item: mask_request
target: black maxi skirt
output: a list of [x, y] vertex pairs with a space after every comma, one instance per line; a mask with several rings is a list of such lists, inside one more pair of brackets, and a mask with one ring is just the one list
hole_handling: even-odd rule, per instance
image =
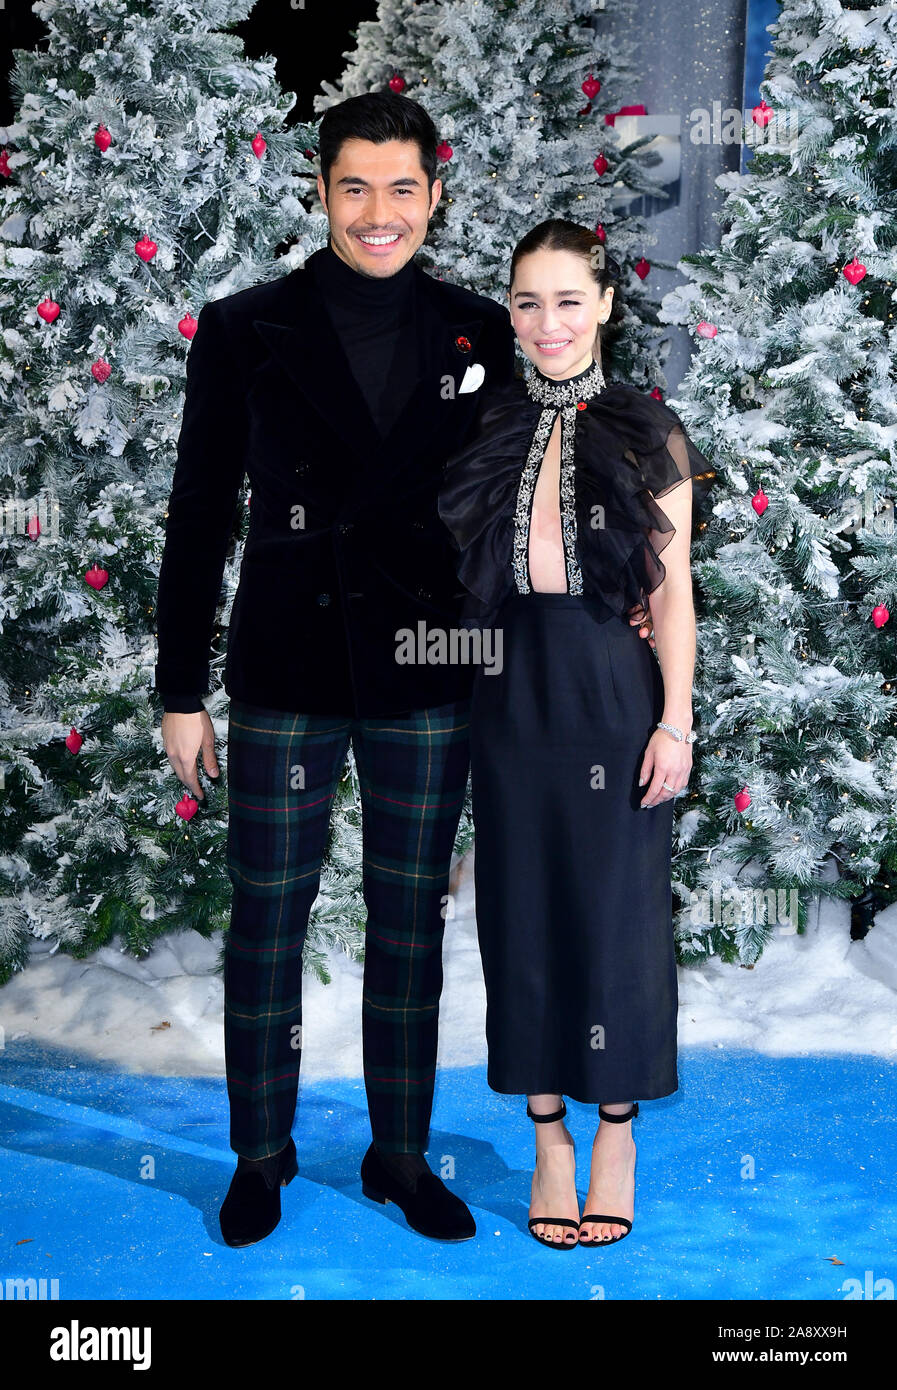
[[659, 664], [647, 641], [597, 597], [514, 591], [491, 624], [502, 636], [500, 672], [477, 666], [471, 704], [471, 789], [475, 836], [474, 870], [477, 929], [487, 997], [488, 1085], [497, 1092], [512, 1094], [560, 1093], [578, 1101], [611, 1104], [662, 1097], [677, 1090], [677, 984], [671, 890], [672, 799], [641, 810], [640, 767], [648, 741], [663, 713], [664, 693]]

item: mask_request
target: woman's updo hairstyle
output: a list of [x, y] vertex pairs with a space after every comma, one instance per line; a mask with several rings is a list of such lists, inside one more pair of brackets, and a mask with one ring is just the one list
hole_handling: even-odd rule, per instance
[[608, 253], [594, 231], [567, 219], [553, 218], [544, 221], [531, 228], [514, 248], [510, 262], [509, 292], [514, 279], [518, 262], [528, 254], [541, 250], [558, 250], [572, 252], [583, 257], [602, 295], [608, 286], [614, 287], [611, 312], [607, 321], [598, 326], [592, 354], [605, 365], [612, 351], [613, 340], [625, 316], [620, 293], [621, 268], [613, 256]]

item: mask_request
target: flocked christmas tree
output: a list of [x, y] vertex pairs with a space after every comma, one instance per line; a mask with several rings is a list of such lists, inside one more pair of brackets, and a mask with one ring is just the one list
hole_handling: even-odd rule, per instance
[[712, 953], [750, 964], [775, 932], [803, 927], [814, 894], [889, 902], [897, 896], [897, 558], [893, 506], [897, 488], [897, 381], [895, 377], [895, 286], [897, 271], [897, 9], [824, 0], [784, 0], [759, 104], [750, 115], [753, 156], [748, 174], [727, 173], [716, 180], [728, 195], [719, 215], [724, 231], [719, 249], [681, 260], [690, 283], [665, 297], [660, 318], [691, 327], [698, 349], [673, 405], [716, 468], [715, 506], [696, 531], [694, 575], [700, 610], [695, 712], [699, 736], [689, 794], [677, 823], [676, 876], [686, 889], [677, 929], [683, 959], [691, 961]]
[[[203, 303], [287, 272], [326, 240], [326, 218], [302, 204], [314, 131], [284, 123], [295, 98], [277, 87], [272, 59], [246, 61], [239, 38], [221, 31], [245, 19], [252, 0], [124, 0], [118, 4], [42, 0], [33, 8], [48, 27], [48, 40], [35, 54], [18, 50], [11, 81], [18, 108], [0, 158], [0, 481], [2, 485], [0, 690], [0, 981], [26, 962], [31, 932], [81, 955], [120, 932], [123, 949], [141, 953], [164, 931], [191, 925], [206, 934], [227, 922], [230, 893], [225, 864], [225, 699], [221, 687], [224, 646], [248, 512], [238, 511], [219, 606], [208, 708], [216, 724], [222, 775], [201, 811], [180, 789], [161, 747], [159, 699], [151, 694], [156, 656], [154, 602], [190, 343]], [[362, 938], [338, 844], [306, 950], [306, 966], [323, 971], [323, 948], [337, 942], [356, 955]], [[280, 243], [296, 239], [287, 256], [275, 256]], [[343, 798], [352, 806], [350, 763]]]
[[[507, 304], [507, 278], [512, 249], [528, 228], [549, 217], [568, 218], [592, 228], [622, 269], [625, 316], [617, 334], [607, 377], [647, 389], [666, 386], [662, 365], [668, 349], [646, 283], [652, 267], [646, 252], [657, 237], [626, 207], [643, 192], [666, 196], [652, 176], [647, 135], [625, 146], [610, 117], [636, 100], [633, 45], [609, 34], [608, 14], [589, 0], [500, 0], [487, 4], [474, 0], [381, 0], [377, 20], [361, 24], [344, 74], [337, 84], [325, 83], [314, 105], [317, 112], [348, 96], [390, 88], [422, 102], [440, 133], [438, 173], [445, 187], [417, 261], [431, 273]], [[630, 0], [615, 4], [616, 18], [631, 12]]]

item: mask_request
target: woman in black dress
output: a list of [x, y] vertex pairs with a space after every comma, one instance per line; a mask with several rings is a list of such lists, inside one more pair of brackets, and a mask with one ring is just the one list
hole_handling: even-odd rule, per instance
[[[475, 836], [476, 919], [487, 997], [488, 1085], [497, 1092], [527, 1095], [527, 1114], [537, 1123], [529, 1228], [542, 1243], [560, 1249], [618, 1241], [632, 1228], [635, 1152], [630, 1123], [641, 1100], [667, 1096], [677, 1089], [677, 984], [671, 897], [672, 800], [686, 788], [690, 770], [695, 627], [689, 560], [692, 478], [710, 469], [672, 409], [630, 386], [605, 384], [601, 363], [601, 328], [614, 308], [613, 264], [593, 232], [560, 218], [533, 227], [512, 254], [509, 297], [512, 323], [527, 361], [525, 379], [483, 393], [473, 442], [448, 460], [438, 508], [459, 549], [458, 573], [469, 597], [463, 624], [493, 638], [492, 658], [477, 667], [471, 709], [471, 783]], [[564, 1095], [600, 1106], [584, 1213], [576, 1199], [574, 1142], [564, 1124]], [[649, 593], [657, 654], [640, 638], [629, 615], [635, 605], [647, 610]], [[671, 494], [666, 512], [654, 499]]]

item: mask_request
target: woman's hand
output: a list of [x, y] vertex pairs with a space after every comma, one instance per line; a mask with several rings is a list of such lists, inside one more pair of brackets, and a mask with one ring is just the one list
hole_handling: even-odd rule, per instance
[[162, 717], [161, 726], [164, 749], [171, 765], [179, 779], [199, 802], [206, 800], [199, 782], [197, 771], [197, 757], [201, 748], [204, 768], [208, 776], [217, 777], [219, 773], [215, 752], [214, 728], [208, 712], [204, 710], [196, 713], [165, 712]]
[[643, 809], [668, 800], [686, 788], [693, 761], [691, 745], [658, 728], [651, 736], [644, 755], [639, 781], [640, 787], [650, 782], [640, 804]]

